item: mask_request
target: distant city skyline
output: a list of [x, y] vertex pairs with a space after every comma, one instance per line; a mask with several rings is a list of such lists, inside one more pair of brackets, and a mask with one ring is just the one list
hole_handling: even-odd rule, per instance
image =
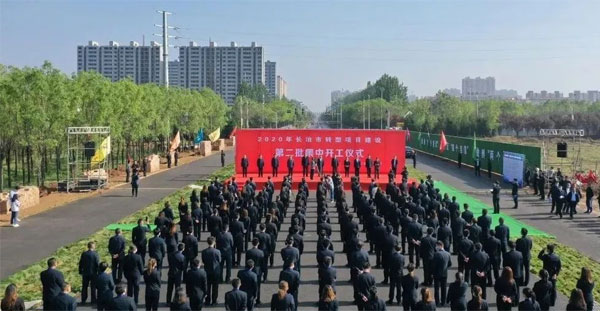
[[[161, 16], [155, 11], [163, 9], [174, 13], [169, 20], [169, 25], [181, 27], [171, 33], [182, 38], [169, 43], [180, 46], [191, 40], [204, 43], [212, 40], [224, 45], [232, 41], [245, 45], [255, 42], [265, 48], [265, 59], [277, 61], [277, 74], [282, 73], [291, 87], [287, 96], [301, 101], [313, 111], [323, 111], [330, 103], [332, 90], [359, 90], [385, 73], [395, 76], [408, 87], [408, 93], [420, 96], [434, 95], [439, 89], [460, 87], [459, 80], [467, 76], [495, 76], [499, 88], [517, 90], [522, 96], [530, 90], [557, 90], [565, 95], [578, 89], [582, 92], [600, 89], [600, 31], [597, 20], [600, 7], [599, 1], [471, 1], [467, 0], [431, 1], [207, 1], [200, 2], [172, 1], [163, 3], [146, 1], [122, 2], [88, 1], [27, 1], [5, 0], [0, 3], [0, 64], [19, 66], [40, 66], [47, 59], [68, 75], [77, 71], [76, 48], [92, 39], [99, 42], [161, 41], [151, 34], [160, 32], [153, 24], [161, 24]], [[170, 61], [175, 59], [177, 48], [170, 48]]]

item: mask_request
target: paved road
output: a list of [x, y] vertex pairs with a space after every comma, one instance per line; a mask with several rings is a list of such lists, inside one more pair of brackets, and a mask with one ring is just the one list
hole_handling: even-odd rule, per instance
[[[299, 310], [316, 310], [316, 304], [318, 300], [318, 279], [316, 255], [316, 244], [317, 240], [316, 225], [316, 202], [313, 191], [309, 200], [306, 219], [307, 223], [304, 235], [305, 251], [302, 256], [301, 283], [299, 294]], [[340, 310], [357, 310], [356, 306], [352, 304], [353, 289], [349, 282], [350, 276], [349, 269], [345, 267], [346, 263], [346, 256], [341, 252], [343, 243], [340, 239], [336, 208], [330, 207], [329, 211], [332, 223], [333, 232], [332, 237], [336, 254], [334, 266], [337, 270], [337, 282], [336, 287]], [[283, 245], [289, 228], [289, 219], [286, 219], [281, 228], [277, 243], [274, 267], [269, 270], [267, 282], [262, 285], [261, 294], [262, 305], [256, 310], [271, 310], [269, 305], [272, 294], [276, 292], [279, 273], [282, 268], [282, 262], [279, 252]], [[387, 300], [389, 291], [387, 285], [379, 284], [383, 279], [383, 269], [373, 269], [372, 272], [377, 280], [378, 292], [382, 299]], [[231, 289], [230, 284], [221, 284], [219, 288], [219, 296], [217, 305], [203, 308], [210, 310], [224, 310], [223, 304], [225, 293]], [[167, 280], [166, 273], [163, 273], [163, 285], [161, 289], [160, 304], [160, 310], [169, 310], [165, 302]], [[491, 310], [495, 310], [495, 296], [493, 288], [487, 288], [488, 300]], [[453, 256], [453, 266], [449, 272], [449, 282], [454, 280], [454, 275], [457, 270], [457, 258]], [[566, 297], [560, 296], [557, 302], [556, 310], [564, 310], [567, 303]], [[138, 309], [144, 309], [144, 284], [141, 285]], [[78, 306], [78, 310], [94, 310], [90, 305]], [[375, 255], [370, 255], [370, 264], [375, 265], [376, 260]], [[422, 269], [418, 269], [417, 275], [422, 282]], [[206, 242], [201, 242], [199, 247], [200, 251], [206, 247]], [[293, 213], [293, 205], [288, 211], [288, 217]], [[238, 269], [232, 269], [232, 277], [237, 274]], [[400, 310], [400, 306], [394, 305], [392, 310]], [[209, 236], [203, 232], [202, 240]], [[449, 308], [438, 308], [438, 310], [449, 310]], [[467, 293], [467, 299], [471, 299], [471, 295]], [[532, 277], [532, 282], [538, 280]], [[363, 240], [365, 234], [361, 234]], [[346, 196], [351, 198], [350, 193]], [[391, 309], [392, 305], [387, 307]]]
[[[600, 249], [598, 242], [598, 236], [600, 232], [600, 220], [597, 215], [584, 214], [585, 208], [583, 200], [579, 205], [579, 213], [575, 215], [573, 220], [568, 219], [568, 215], [562, 219], [550, 213], [550, 201], [540, 201], [538, 196], [529, 195], [520, 190], [519, 209], [513, 209], [510, 185], [500, 182], [503, 187], [500, 204], [502, 212], [553, 235], [562, 243], [572, 247], [592, 258], [596, 259], [600, 258]], [[440, 180], [485, 202], [492, 206], [490, 190], [493, 183], [483, 173], [481, 177], [475, 176], [473, 170], [466, 168], [458, 169], [455, 163], [451, 163], [438, 158], [419, 153], [418, 158], [417, 168], [432, 175], [434, 179]]]
[[[166, 196], [171, 193], [208, 175], [220, 167], [220, 158], [218, 153], [210, 156], [142, 179], [138, 198], [131, 198], [129, 185], [123, 185], [99, 195], [77, 201], [25, 219], [21, 223], [19, 228], [5, 227], [0, 227], [0, 280], [50, 255], [58, 248], [76, 241], [97, 231], [108, 224], [112, 223]], [[233, 159], [233, 151], [228, 151], [226, 159], [229, 164]]]

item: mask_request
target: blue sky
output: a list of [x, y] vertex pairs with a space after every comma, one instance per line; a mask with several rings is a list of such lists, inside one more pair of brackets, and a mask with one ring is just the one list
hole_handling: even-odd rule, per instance
[[[522, 96], [528, 90], [563, 91], [600, 89], [600, 1], [485, 1], [425, 1], [189, 1], [26, 1], [0, 0], [0, 63], [18, 66], [40, 66], [45, 59], [67, 73], [76, 72], [76, 46], [92, 40], [105, 44], [111, 39], [126, 45], [131, 39], [141, 43], [144, 34], [147, 42], [161, 39], [151, 35], [161, 31], [152, 24], [161, 24], [161, 17], [155, 10], [163, 9], [176, 13], [170, 17], [170, 24], [184, 28], [177, 34], [186, 38], [172, 43], [182, 45], [193, 40], [205, 46], [210, 39], [224, 46], [233, 40], [243, 45], [255, 41], [264, 46], [266, 59], [278, 62], [278, 72], [287, 80], [289, 96], [302, 101], [315, 111], [322, 111], [329, 104], [330, 92], [336, 89], [358, 90], [385, 73], [397, 76], [409, 88], [409, 93], [419, 96], [432, 95], [439, 89], [460, 87], [460, 80], [466, 76], [495, 76], [497, 88], [517, 89]], [[172, 48], [171, 57], [178, 55]]]

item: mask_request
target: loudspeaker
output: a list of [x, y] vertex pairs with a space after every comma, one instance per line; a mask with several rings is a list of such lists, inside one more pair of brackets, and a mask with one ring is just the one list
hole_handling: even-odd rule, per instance
[[560, 142], [558, 143], [557, 144], [557, 157], [562, 158], [567, 158], [567, 143], [565, 142]]

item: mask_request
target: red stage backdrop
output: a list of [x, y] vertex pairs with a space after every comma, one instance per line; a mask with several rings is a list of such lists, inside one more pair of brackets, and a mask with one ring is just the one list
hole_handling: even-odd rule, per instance
[[390, 171], [392, 158], [397, 155], [398, 161], [398, 174], [405, 165], [405, 131], [395, 130], [379, 130], [295, 129], [236, 129], [236, 148], [235, 165], [237, 174], [242, 174], [241, 163], [242, 156], [247, 155], [249, 162], [248, 172], [252, 174], [258, 171], [256, 161], [261, 153], [265, 161], [264, 173], [269, 176], [272, 172], [271, 160], [275, 154], [279, 157], [279, 174], [287, 174], [287, 160], [291, 155], [295, 160], [294, 172], [302, 172], [301, 158], [306, 154], [309, 158], [322, 156], [324, 160], [324, 170], [327, 174], [332, 172], [331, 157], [337, 157], [339, 161], [338, 172], [344, 172], [344, 160], [347, 156], [351, 162], [351, 172], [354, 173], [353, 160], [357, 157], [361, 159], [361, 174], [366, 174], [365, 159], [370, 155], [373, 161], [378, 157], [381, 161], [381, 175], [385, 176]]

